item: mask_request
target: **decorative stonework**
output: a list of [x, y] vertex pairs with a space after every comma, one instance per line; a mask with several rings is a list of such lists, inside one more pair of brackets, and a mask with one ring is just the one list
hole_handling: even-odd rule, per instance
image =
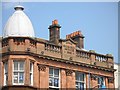
[[38, 64], [38, 70], [40, 71], [44, 71], [45, 72], [46, 71], [46, 67], [47, 66], [43, 65]]
[[6, 39], [5, 38], [2, 42], [2, 47], [8, 46], [8, 40]]
[[23, 38], [14, 38], [13, 41], [16, 45], [25, 45], [25, 39]]
[[72, 70], [68, 70], [67, 68], [66, 72], [66, 76], [72, 76], [73, 71]]
[[75, 49], [74, 44], [70, 41], [66, 41], [63, 46], [64, 48], [64, 53], [69, 54], [74, 54]]

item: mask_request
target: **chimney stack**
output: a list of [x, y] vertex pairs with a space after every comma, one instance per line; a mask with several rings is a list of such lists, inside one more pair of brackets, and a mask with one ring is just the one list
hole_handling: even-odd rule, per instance
[[55, 43], [53, 44], [58, 44], [59, 43], [60, 35], [60, 30], [61, 26], [58, 24], [58, 20], [54, 20], [53, 22], [52, 20], [52, 25], [50, 25], [48, 29], [49, 29], [49, 38], [50, 42]]
[[80, 49], [84, 48], [84, 37], [81, 32], [82, 31], [78, 31], [74, 32], [68, 35], [66, 35], [66, 39], [70, 39], [71, 38], [73, 40], [77, 42], [77, 47], [81, 48]]

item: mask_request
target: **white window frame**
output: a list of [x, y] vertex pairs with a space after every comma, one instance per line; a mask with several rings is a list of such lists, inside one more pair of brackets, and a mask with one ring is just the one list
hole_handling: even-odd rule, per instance
[[[75, 72], [75, 74], [80, 73], [78, 74], [83, 74], [84, 75], [84, 79], [83, 80], [85, 81], [76, 80], [76, 74], [75, 76], [75, 86], [79, 86], [80, 85], [76, 85], [76, 83], [84, 83], [84, 90], [85, 90], [86, 86], [86, 74], [81, 72]], [[75, 89], [77, 90], [77, 88]]]
[[[25, 79], [25, 61], [15, 60], [13, 60], [13, 76], [12, 74], [13, 78], [12, 81], [13, 85], [24, 85]], [[14, 70], [14, 62], [19, 62], [17, 63], [24, 62], [23, 69], [24, 70], [20, 70], [20, 64], [18, 64], [18, 70]], [[20, 72], [24, 73], [23, 74], [24, 80], [23, 78], [23, 83], [19, 83], [19, 75]], [[17, 75], [16, 75], [18, 78], [18, 83], [14, 83], [14, 75], [15, 77], [14, 72], [16, 72], [19, 74]]]
[[32, 63], [32, 65], [29, 66], [31, 66], [30, 69], [31, 67], [30, 73], [31, 77], [30, 78], [30, 85], [33, 85], [33, 67], [33, 62], [30, 62], [31, 65]]
[[[4, 62], [4, 85], [7, 85], [8, 77], [8, 62]], [[6, 70], [7, 67], [7, 72]]]
[[[58, 78], [59, 82], [58, 81], [59, 85], [58, 83], [59, 86], [58, 87], [52, 86], [49, 85], [49, 88], [52, 89], [59, 89], [60, 87], [60, 69], [58, 68], [52, 67], [49, 67], [49, 71], [50, 69], [51, 68], [53, 69], [53, 77], [52, 75], [51, 77], [49, 73], [49, 78], [50, 80], [50, 77], [54, 78]], [[59, 70], [58, 74], [59, 72], [59, 77], [54, 77], [55, 75], [54, 74], [54, 70], [57, 69]]]

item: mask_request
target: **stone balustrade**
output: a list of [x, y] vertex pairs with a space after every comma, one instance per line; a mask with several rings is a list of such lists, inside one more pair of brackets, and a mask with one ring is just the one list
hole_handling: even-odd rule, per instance
[[45, 43], [45, 50], [53, 52], [60, 53], [61, 51], [61, 47], [59, 46], [57, 46], [50, 44]]
[[107, 62], [108, 57], [104, 55], [100, 55], [96, 54], [95, 59], [98, 61], [103, 62]]
[[[28, 47], [29, 49], [28, 51], [33, 53], [40, 54], [40, 52], [44, 52], [44, 55], [47, 55], [53, 57], [65, 59], [67, 59], [61, 56], [64, 54], [64, 52], [66, 56], [66, 57], [71, 58], [72, 58], [73, 61], [75, 61], [83, 63], [88, 62], [88, 64], [90, 64], [94, 65], [93, 63], [97, 63], [95, 65], [100, 66], [111, 68], [112, 66], [112, 69], [114, 65], [113, 56], [109, 55], [111, 54], [102, 55], [104, 54], [99, 54], [97, 53], [93, 50], [88, 51], [80, 49], [76, 49], [74, 46], [75, 51], [74, 54], [70, 55], [72, 54], [69, 54], [65, 53], [65, 51], [63, 50], [66, 50], [61, 48], [63, 48], [61, 44], [61, 47], [60, 45], [56, 45], [44, 42], [41, 42], [43, 43], [33, 40], [35, 39], [23, 38], [25, 39], [21, 38], [12, 38], [8, 39], [4, 39], [2, 42], [2, 53], [5, 53], [11, 51], [27, 51]], [[86, 60], [88, 61], [85, 61]]]
[[82, 58], [90, 59], [90, 53], [88, 52], [83, 51], [79, 50], [80, 51], [76, 50], [76, 56]]

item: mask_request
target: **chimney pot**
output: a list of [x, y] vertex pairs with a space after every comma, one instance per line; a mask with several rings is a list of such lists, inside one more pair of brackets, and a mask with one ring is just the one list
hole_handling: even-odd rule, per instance
[[77, 31], [75, 32], [74, 32], [70, 34], [66, 35], [66, 39], [70, 39], [70, 38], [75, 41], [78, 42], [77, 45], [79, 48], [84, 48], [84, 37], [81, 32], [82, 31]]
[[54, 24], [58, 24], [58, 20], [54, 20]]

